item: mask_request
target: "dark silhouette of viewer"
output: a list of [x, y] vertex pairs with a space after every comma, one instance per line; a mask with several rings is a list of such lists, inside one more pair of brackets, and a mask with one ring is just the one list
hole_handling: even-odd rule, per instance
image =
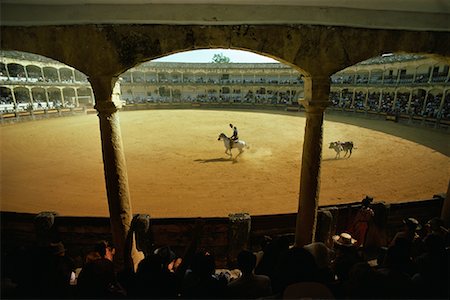
[[317, 282], [318, 269], [314, 257], [310, 252], [303, 248], [294, 247], [282, 254], [275, 269], [274, 277], [272, 280], [272, 284], [273, 292], [278, 295], [282, 295], [285, 289], [290, 285], [301, 282]]
[[81, 298], [121, 298], [125, 297], [126, 293], [117, 280], [115, 269], [114, 270], [113, 258], [115, 254], [115, 248], [109, 241], [100, 241], [95, 247], [95, 252], [97, 252], [100, 257], [85, 264], [80, 273], [78, 279], [78, 296]]
[[256, 263], [256, 255], [250, 251], [242, 250], [238, 255], [237, 259], [238, 267], [242, 274], [238, 279], [232, 281], [228, 284], [227, 293], [230, 298], [241, 299], [253, 299], [268, 296], [272, 294], [271, 281], [269, 277], [264, 275], [255, 275], [254, 270]]
[[139, 263], [132, 288], [128, 291], [128, 295], [133, 298], [137, 298], [142, 299], [146, 298], [155, 299], [172, 299], [177, 297], [177, 283], [175, 275], [168, 270], [163, 258], [157, 254], [151, 254], [146, 257]]
[[427, 299], [449, 299], [449, 273], [450, 259], [449, 254], [445, 247], [445, 241], [443, 236], [438, 234], [433, 233], [426, 236], [424, 240], [425, 248], [425, 253], [417, 257], [415, 261], [416, 263], [418, 272], [412, 277], [412, 280], [417, 292], [415, 295], [420, 298]]
[[219, 278], [215, 276], [215, 257], [206, 251], [198, 251], [194, 256], [190, 265], [190, 268], [187, 270], [182, 282], [181, 298], [200, 299], [215, 299], [224, 297], [227, 281]]

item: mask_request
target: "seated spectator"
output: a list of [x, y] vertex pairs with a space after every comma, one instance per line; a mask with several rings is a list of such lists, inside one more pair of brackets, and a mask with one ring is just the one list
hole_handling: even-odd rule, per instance
[[410, 217], [403, 220], [403, 227], [402, 231], [396, 233], [390, 244], [391, 247], [396, 244], [400, 238], [402, 245], [409, 248], [410, 255], [415, 256], [421, 252], [423, 247], [421, 239], [418, 233], [418, 231], [422, 229], [422, 227], [419, 223], [415, 218]]
[[331, 259], [333, 255], [332, 250], [327, 247], [324, 243], [320, 242], [316, 242], [303, 246], [308, 251], [313, 255], [318, 268], [317, 280], [325, 285], [330, 286], [335, 283], [335, 276], [334, 272], [331, 267]]
[[358, 249], [356, 246], [357, 241], [348, 233], [340, 233], [342, 234], [333, 236], [335, 254], [335, 258], [332, 262], [331, 266], [336, 275], [338, 280], [342, 282], [349, 279], [349, 273], [351, 268], [357, 263], [362, 262], [362, 260], [358, 253]]
[[409, 275], [409, 276], [413, 276], [416, 272], [416, 266], [412, 258], [411, 253], [411, 245], [409, 241], [405, 239], [400, 237], [401, 238], [397, 238], [395, 245], [388, 248], [384, 261], [382, 266], [387, 266], [390, 268], [394, 268]]
[[263, 257], [264, 253], [264, 249], [266, 249], [267, 245], [271, 243], [272, 242], [272, 238], [270, 236], [264, 235], [259, 244], [260, 246], [260, 250], [255, 252], [254, 252], [256, 256], [257, 260], [256, 261], [256, 267], [254, 268], [257, 268], [259, 264]]
[[164, 262], [164, 260], [159, 254], [152, 254], [144, 258], [140, 263], [139, 263], [134, 282], [129, 291], [129, 296], [135, 298], [156, 298], [158, 299], [177, 298], [177, 284], [175, 275], [169, 271]]
[[435, 234], [442, 237], [445, 243], [445, 245], [447, 248], [450, 244], [450, 237], [448, 229], [443, 225], [445, 225], [443, 220], [437, 217], [430, 219], [426, 224], [425, 227], [427, 231], [427, 234]]
[[372, 268], [367, 262], [361, 262], [354, 265], [351, 269], [349, 275], [349, 280], [343, 283], [343, 293], [342, 298], [358, 299], [382, 299], [387, 297], [386, 293], [385, 286], [386, 285], [384, 276]]
[[50, 243], [48, 248], [49, 252], [47, 257], [42, 257], [43, 261], [46, 265], [42, 265], [39, 276], [36, 280], [39, 280], [40, 289], [42, 290], [42, 296], [50, 298], [67, 298], [72, 297], [71, 279], [74, 275], [75, 265], [72, 259], [65, 255], [66, 250], [62, 242], [58, 242], [56, 243]]
[[275, 238], [268, 242], [263, 249], [263, 254], [258, 265], [256, 266], [255, 270], [255, 274], [264, 275], [269, 276], [273, 281], [273, 276], [277, 262], [280, 256], [286, 252], [289, 248], [289, 241], [287, 236], [281, 236], [276, 238]]
[[275, 269], [274, 277], [272, 280], [272, 284], [273, 292], [278, 295], [282, 295], [286, 287], [292, 284], [302, 282], [317, 282], [317, 277], [318, 269], [313, 255], [305, 249], [295, 247], [290, 249], [281, 255], [278, 263]]
[[271, 282], [269, 277], [264, 275], [255, 275], [254, 270], [256, 263], [256, 255], [249, 251], [241, 251], [237, 258], [238, 267], [242, 273], [241, 277], [233, 281], [228, 284], [227, 293], [230, 298], [247, 299], [253, 299], [268, 296], [272, 294]]
[[200, 251], [195, 254], [190, 265], [190, 269], [188, 269], [182, 282], [181, 293], [182, 298], [210, 299], [223, 297], [228, 281], [221, 278], [217, 278], [215, 275], [215, 263], [214, 256], [205, 251]]
[[419, 223], [415, 218], [411, 218], [404, 219], [403, 222], [403, 227], [402, 231], [396, 233], [390, 245], [393, 246], [398, 238], [403, 238], [412, 243], [416, 240], [419, 239], [419, 234], [418, 236], [417, 231], [421, 229], [421, 225]]
[[399, 299], [412, 297], [414, 293], [410, 275], [412, 269], [411, 264], [411, 260], [407, 248], [400, 242], [404, 239], [399, 237], [397, 244], [388, 248], [384, 262], [379, 271], [384, 277], [385, 287], [385, 296], [382, 298], [394, 298]]
[[121, 298], [125, 296], [125, 292], [118, 282], [114, 268], [113, 259], [115, 252], [114, 246], [109, 241], [100, 241], [95, 247], [95, 251], [99, 254], [100, 258], [91, 261], [85, 264], [80, 273], [78, 279], [78, 295], [82, 298]]
[[416, 258], [418, 273], [413, 276], [413, 282], [417, 292], [416, 296], [422, 298], [445, 299], [449, 299], [449, 292], [448, 288], [449, 276], [449, 256], [445, 248], [445, 243], [444, 238], [440, 235], [432, 233], [428, 235], [424, 240], [425, 248], [425, 253]]

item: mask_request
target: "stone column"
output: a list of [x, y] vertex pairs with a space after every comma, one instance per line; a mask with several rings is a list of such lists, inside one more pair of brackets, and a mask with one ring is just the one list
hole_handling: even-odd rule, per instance
[[305, 77], [304, 85], [305, 97], [301, 102], [306, 111], [306, 122], [303, 149], [301, 169], [299, 203], [296, 225], [295, 242], [295, 246], [300, 247], [313, 242], [316, 227], [320, 184], [320, 172], [322, 148], [323, 126], [323, 117], [325, 108], [329, 105], [330, 79], [327, 75], [319, 77]]
[[44, 88], [45, 92], [46, 101], [47, 105], [47, 109], [49, 109], [49, 102], [48, 89], [46, 88]]
[[383, 96], [383, 91], [381, 88], [380, 93], [378, 105], [378, 113], [381, 109], [381, 107]]
[[413, 91], [411, 88], [408, 101], [407, 106], [407, 113], [409, 114], [411, 104], [413, 93], [412, 95]]
[[446, 91], [443, 91], [442, 97], [440, 102], [439, 109], [438, 108], [439, 113], [441, 113], [444, 105], [445, 103], [445, 101]]
[[30, 102], [34, 110], [34, 101], [33, 97], [32, 90], [33, 89], [29, 88], [28, 89], [30, 100]]
[[251, 216], [247, 213], [236, 213], [234, 214], [229, 214], [229, 228], [228, 237], [229, 241], [228, 248], [228, 258], [227, 256], [228, 263], [228, 267], [234, 267], [236, 258], [238, 256], [239, 252], [247, 248], [248, 250], [251, 227]]
[[27, 66], [23, 66], [24, 70], [24, 72], [26, 80], [27, 82], [29, 80], [28, 73], [26, 67]]
[[129, 193], [127, 171], [122, 141], [118, 110], [120, 103], [114, 103], [112, 100], [112, 95], [114, 84], [117, 79], [109, 76], [89, 77], [95, 97], [95, 107], [98, 112], [99, 119], [104, 170], [112, 234], [117, 253], [115, 257], [116, 268], [120, 270], [125, 267], [128, 271], [132, 268], [133, 264], [131, 257], [133, 251], [126, 246], [127, 239], [130, 230], [132, 218], [132, 212]]
[[354, 108], [355, 99], [356, 95], [356, 89], [354, 88], [353, 90], [351, 104], [350, 102], [350, 107], [349, 107], [350, 109]]
[[392, 104], [392, 110], [394, 110], [396, 105], [397, 99], [397, 92], [399, 91], [395, 90], [394, 97]]
[[65, 107], [65, 102], [63, 90], [61, 87], [60, 89], [61, 103], [62, 107]]
[[429, 95], [429, 90], [427, 90], [425, 96], [424, 101], [423, 103], [421, 113], [423, 117], [423, 115], [424, 111], [425, 112], [427, 101], [427, 99]]

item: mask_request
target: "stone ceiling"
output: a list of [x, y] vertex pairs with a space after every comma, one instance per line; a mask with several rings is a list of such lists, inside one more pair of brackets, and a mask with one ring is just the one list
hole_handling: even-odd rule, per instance
[[340, 1], [330, 0], [77, 0], [2, 0], [0, 16], [0, 22], [2, 26], [64, 25], [85, 24], [162, 24], [191, 25], [294, 24], [303, 24], [365, 28], [392, 29], [427, 31], [450, 31], [450, 1], [446, 0], [344, 0]]

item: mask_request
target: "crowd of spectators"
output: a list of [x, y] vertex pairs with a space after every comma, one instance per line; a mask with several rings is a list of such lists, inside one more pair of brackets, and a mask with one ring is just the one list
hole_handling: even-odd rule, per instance
[[348, 91], [344, 91], [341, 93], [332, 91], [330, 94], [330, 100], [335, 108], [382, 113], [405, 115], [439, 119], [450, 120], [450, 94], [446, 95], [441, 109], [442, 93], [434, 94], [428, 93], [425, 100], [425, 95], [419, 95], [415, 94], [411, 95], [407, 92], [397, 92], [396, 97], [394, 92], [382, 92], [381, 97], [379, 92], [370, 92], [367, 94], [360, 91], [355, 92], [354, 94]]
[[292, 90], [283, 91], [269, 90], [261, 90], [253, 91], [249, 90], [245, 94], [235, 93], [218, 93], [217, 91], [210, 93], [200, 93], [196, 95], [188, 96], [181, 96], [175, 97], [154, 95], [154, 96], [132, 96], [127, 94], [122, 96], [127, 104], [163, 103], [178, 103], [182, 102], [187, 103], [193, 102], [208, 103], [236, 103], [271, 104], [288, 104], [297, 103], [296, 91]]
[[135, 75], [131, 76], [130, 73], [125, 73], [121, 78], [124, 83], [140, 83], [144, 82], [153, 83], [185, 83], [208, 84], [222, 85], [235, 84], [267, 84], [288, 85], [293, 84], [297, 85], [303, 83], [303, 80], [299, 78], [281, 79], [275, 79], [270, 77], [250, 78], [221, 78], [207, 77], [205, 78], [201, 76], [195, 77], [183, 76], [183, 79], [180, 74], [180, 76], [168, 78], [167, 76], [152, 74], [137, 76]]
[[85, 256], [83, 264], [77, 268], [73, 260], [65, 255], [66, 250], [62, 241], [55, 241], [47, 245], [30, 249], [22, 248], [2, 263], [2, 298], [44, 298], [63, 299], [72, 298], [95, 299], [103, 298], [156, 299], [285, 299], [299, 298], [346, 299], [449, 299], [449, 233], [442, 219], [434, 218], [422, 225], [413, 217], [403, 219], [403, 227], [386, 246], [379, 248], [375, 260], [365, 255], [365, 238], [367, 234], [367, 225], [373, 215], [370, 205], [371, 199], [366, 197], [361, 208], [361, 213], [355, 220], [357, 231], [353, 225], [349, 231], [333, 236], [331, 246], [318, 242], [295, 248], [287, 236], [265, 237], [259, 249], [244, 249], [237, 255], [235, 269], [218, 269], [213, 251], [197, 247], [205, 233], [200, 221], [193, 230], [191, 243], [182, 255], [175, 253], [170, 246], [154, 247], [139, 264], [136, 271], [116, 272], [114, 266], [115, 246], [107, 241], [99, 241]]

